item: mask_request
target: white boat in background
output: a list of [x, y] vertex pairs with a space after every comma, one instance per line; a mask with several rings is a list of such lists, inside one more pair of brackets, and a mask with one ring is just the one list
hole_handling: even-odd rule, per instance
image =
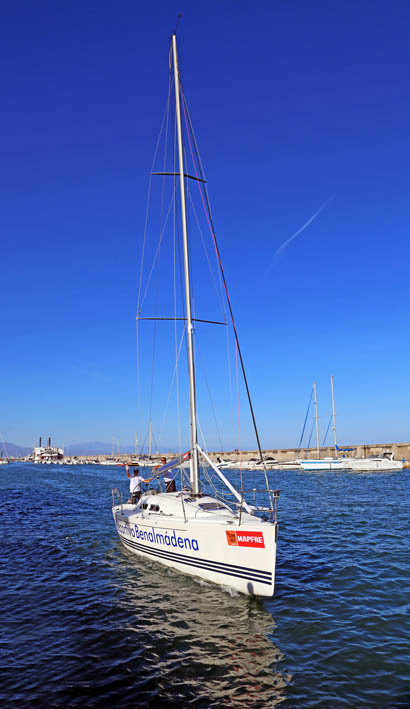
[[[9, 463], [8, 456], [7, 448], [2, 433], [0, 433], [0, 439], [2, 446], [0, 450], [0, 465], [4, 465]], [[5, 455], [5, 457], [2, 456]]]
[[349, 469], [355, 472], [389, 471], [399, 470], [403, 470], [403, 461], [395, 460], [391, 457], [383, 456], [371, 456], [367, 458], [352, 458], [348, 459]]
[[[337, 458], [328, 457], [321, 459], [320, 456], [319, 428], [318, 418], [317, 397], [316, 383], [314, 380], [313, 385], [314, 399], [316, 432], [317, 454], [317, 458], [313, 458], [305, 459], [299, 458], [295, 461], [304, 471], [328, 471], [342, 469], [341, 461]], [[333, 426], [334, 434], [336, 437], [336, 431], [334, 409], [333, 405]], [[332, 384], [332, 398], [333, 396], [333, 376], [331, 380]]]
[[[182, 142], [181, 105], [185, 113], [186, 105], [180, 87], [180, 74], [178, 65], [176, 35], [172, 34], [170, 68], [173, 64], [173, 79], [175, 94], [176, 132], [178, 143], [178, 172], [158, 174], [177, 176], [179, 182], [185, 301], [184, 335], [186, 339], [189, 383], [189, 411], [190, 451], [152, 472], [159, 484], [169, 471], [189, 460], [189, 477], [181, 491], [164, 493], [161, 488], [143, 493], [137, 504], [123, 503], [118, 488], [114, 488], [112, 512], [118, 534], [125, 547], [135, 554], [158, 562], [173, 569], [232, 588], [244, 594], [264, 596], [272, 596], [274, 589], [277, 536], [278, 527], [276, 513], [278, 491], [270, 490], [265, 474], [267, 506], [258, 506], [247, 504], [243, 490], [237, 491], [198, 443], [197, 434], [196, 389], [193, 344], [194, 330], [191, 312], [191, 287], [190, 254], [187, 230], [185, 182], [191, 179], [203, 186], [204, 180], [199, 161], [194, 164], [195, 172], [198, 167], [199, 176], [190, 175], [184, 160], [186, 153]], [[214, 480], [224, 484], [227, 492], [231, 497], [231, 503], [226, 503], [226, 497], [219, 496]], [[258, 517], [257, 512], [264, 512], [265, 520]], [[203, 484], [204, 476], [209, 485], [208, 491]], [[220, 264], [221, 278], [225, 278]], [[259, 454], [262, 458], [258, 435]], [[187, 125], [188, 139], [191, 134]]]
[[328, 471], [347, 470], [357, 472], [388, 471], [401, 470], [404, 466], [403, 461], [393, 460], [393, 453], [385, 451], [384, 455], [380, 456], [375, 455], [364, 458], [338, 457], [337, 452], [350, 452], [354, 450], [353, 448], [340, 448], [337, 444], [333, 378], [331, 375], [332, 409], [334, 440], [334, 445], [336, 453], [336, 457], [319, 458], [319, 434], [317, 410], [316, 384], [313, 385], [315, 400], [315, 413], [318, 448], [318, 455], [317, 459], [298, 459], [297, 462], [305, 471]]
[[47, 446], [42, 446], [42, 437], [40, 437], [38, 446], [34, 446], [33, 451], [32, 457], [32, 461], [37, 464], [39, 463], [50, 464], [61, 464], [64, 460], [64, 446], [60, 447], [51, 447], [51, 438], [49, 437]]
[[306, 471], [322, 471], [345, 470], [350, 469], [350, 460], [341, 458], [340, 459], [328, 457], [329, 458], [317, 459], [298, 459], [297, 462], [301, 468]]
[[334, 393], [333, 376], [331, 376], [332, 411], [333, 424], [332, 428], [334, 435], [334, 444], [336, 455], [335, 457], [330, 457], [320, 458], [319, 437], [319, 431], [317, 405], [316, 382], [314, 382], [313, 387], [314, 393], [315, 413], [317, 440], [317, 447], [318, 457], [315, 459], [297, 459], [297, 462], [304, 471], [329, 471], [346, 470], [350, 469], [350, 459], [343, 457], [339, 458], [337, 455], [339, 448], [337, 444], [336, 423], [334, 397]]
[[235, 463], [235, 461], [229, 460], [225, 460], [219, 456], [216, 459], [216, 463], [219, 469], [230, 469]]

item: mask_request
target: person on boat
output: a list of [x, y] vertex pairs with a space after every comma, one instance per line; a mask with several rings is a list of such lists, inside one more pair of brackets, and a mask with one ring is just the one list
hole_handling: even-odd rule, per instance
[[141, 496], [141, 487], [142, 483], [146, 483], [150, 482], [153, 478], [145, 479], [139, 475], [139, 469], [134, 467], [133, 475], [130, 474], [128, 464], [125, 465], [126, 473], [130, 481], [130, 489], [131, 503], [136, 504], [139, 500]]
[[[176, 471], [169, 470], [165, 473], [164, 477], [164, 481], [166, 486], [165, 492], [176, 492], [176, 488], [175, 479]], [[157, 469], [163, 467], [167, 462], [166, 457], [162, 455], [161, 460], [161, 465], [156, 467]]]
[[164, 477], [164, 481], [166, 485], [166, 489], [165, 492], [176, 492], [176, 488], [175, 477], [177, 473], [177, 471], [176, 470], [172, 470], [167, 472], [167, 473]]
[[[176, 492], [176, 488], [175, 477], [178, 471], [174, 470], [170, 470], [165, 473], [164, 480], [166, 487], [165, 493]], [[166, 458], [162, 457], [161, 461], [161, 465], [166, 465]]]

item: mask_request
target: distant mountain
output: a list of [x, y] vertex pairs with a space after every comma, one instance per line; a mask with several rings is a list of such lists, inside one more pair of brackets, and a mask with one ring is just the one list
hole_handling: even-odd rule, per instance
[[[83, 443], [78, 443], [65, 446], [65, 453], [70, 456], [87, 455], [112, 455], [112, 444], [101, 442], [85, 442]], [[120, 445], [120, 453], [124, 454], [133, 452], [133, 446], [131, 445]], [[118, 445], [114, 447], [114, 455], [118, 453]]]
[[[112, 444], [101, 442], [85, 442], [64, 446], [64, 450], [65, 454], [70, 456], [91, 455], [112, 455]], [[23, 457], [33, 452], [33, 446], [21, 446], [8, 442], [0, 442], [0, 457]], [[128, 445], [120, 446], [120, 453], [124, 454], [133, 452], [133, 445]], [[114, 449], [114, 454], [118, 454], [118, 444]], [[43, 439], [43, 445], [47, 445], [48, 439]], [[52, 441], [52, 445], [60, 447], [60, 445]]]
[[31, 453], [33, 449], [32, 446], [28, 447], [21, 446], [8, 442], [0, 442], [0, 452], [2, 455], [2, 457], [23, 457]]

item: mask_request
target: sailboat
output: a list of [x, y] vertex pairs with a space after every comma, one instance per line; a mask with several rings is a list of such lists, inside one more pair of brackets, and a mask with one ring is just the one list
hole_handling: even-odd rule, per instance
[[[393, 454], [386, 451], [383, 455], [376, 455], [365, 458], [344, 457], [345, 452], [352, 452], [355, 448], [347, 447], [340, 447], [337, 445], [336, 424], [333, 375], [331, 377], [332, 411], [334, 439], [335, 457], [330, 457], [320, 458], [319, 437], [317, 406], [316, 384], [315, 381], [313, 385], [315, 408], [315, 414], [317, 438], [317, 458], [305, 459], [297, 459], [297, 463], [306, 471], [312, 472], [345, 470], [355, 472], [369, 472], [384, 471], [389, 472], [403, 469], [403, 462], [394, 459]], [[342, 451], [343, 457], [337, 457]]]
[[298, 459], [297, 463], [301, 466], [303, 470], [311, 472], [319, 471], [347, 470], [350, 466], [345, 458], [337, 458], [337, 452], [338, 450], [336, 432], [336, 423], [334, 399], [334, 395], [333, 374], [331, 380], [332, 406], [332, 411], [334, 439], [334, 444], [336, 455], [335, 457], [330, 457], [320, 458], [319, 430], [318, 417], [317, 401], [316, 382], [313, 383], [316, 427], [317, 445], [317, 458], [305, 459]]
[[[185, 334], [187, 350], [188, 373], [190, 449], [152, 472], [152, 476], [160, 483], [163, 477], [189, 460], [189, 481], [180, 491], [164, 492], [162, 486], [143, 492], [138, 503], [123, 502], [119, 489], [114, 487], [112, 511], [117, 532], [123, 545], [136, 555], [155, 561], [183, 573], [236, 590], [247, 595], [272, 596], [274, 588], [278, 524], [277, 519], [277, 502], [280, 491], [270, 490], [265, 470], [267, 504], [247, 503], [243, 489], [236, 489], [198, 442], [194, 350], [194, 331], [191, 301], [190, 245], [187, 227], [185, 184], [189, 177], [185, 168], [181, 121], [181, 94], [176, 33], [171, 38], [170, 69], [173, 73], [175, 100], [177, 147], [177, 172], [171, 173], [178, 176], [181, 213], [185, 311]], [[212, 472], [225, 487], [226, 495], [221, 497], [214, 486], [206, 485], [201, 469]]]

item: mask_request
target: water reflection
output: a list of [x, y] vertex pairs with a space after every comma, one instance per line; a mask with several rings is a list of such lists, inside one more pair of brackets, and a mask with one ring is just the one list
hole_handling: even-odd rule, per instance
[[145, 674], [152, 680], [156, 677], [158, 693], [155, 700], [167, 700], [175, 706], [181, 706], [232, 707], [272, 707], [284, 700], [286, 687], [290, 678], [278, 669], [278, 663], [284, 659], [282, 653], [270, 639], [274, 629], [274, 620], [264, 607], [262, 601], [237, 594], [232, 595], [230, 591], [158, 566], [149, 560], [141, 560], [121, 550], [122, 559], [119, 565], [124, 602], [128, 607], [135, 642], [144, 647], [139, 658], [143, 662]]

